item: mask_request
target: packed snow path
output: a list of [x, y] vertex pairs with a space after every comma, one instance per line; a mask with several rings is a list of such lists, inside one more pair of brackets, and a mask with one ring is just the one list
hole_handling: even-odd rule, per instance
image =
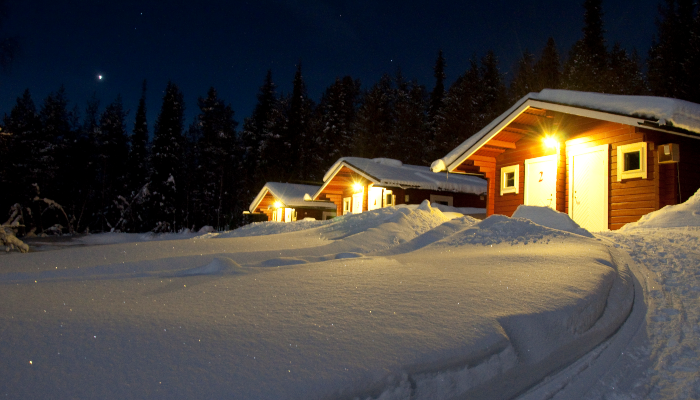
[[4, 338], [0, 350], [0, 393], [10, 398], [325, 398], [427, 399], [466, 396], [470, 398], [510, 398], [581, 357], [611, 336], [627, 318], [634, 296], [629, 271], [613, 250], [597, 239], [539, 225], [528, 220], [495, 216], [480, 223], [468, 217], [447, 221], [441, 213], [426, 206], [415, 210], [397, 208], [362, 214], [329, 223], [318, 223], [298, 232], [229, 238], [201, 237], [184, 240], [114, 244], [2, 257], [0, 276], [0, 334]]

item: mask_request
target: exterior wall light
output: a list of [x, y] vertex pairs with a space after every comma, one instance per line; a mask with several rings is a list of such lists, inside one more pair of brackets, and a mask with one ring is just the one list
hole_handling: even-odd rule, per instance
[[558, 143], [556, 139], [552, 136], [548, 136], [544, 138], [544, 144], [549, 148], [556, 148], [558, 145]]
[[273, 205], [274, 208], [277, 209], [282, 207], [283, 206], [281, 202], [279, 201], [275, 201]]
[[355, 192], [359, 192], [363, 191], [364, 187], [362, 184], [358, 183], [354, 183], [353, 186], [354, 193]]

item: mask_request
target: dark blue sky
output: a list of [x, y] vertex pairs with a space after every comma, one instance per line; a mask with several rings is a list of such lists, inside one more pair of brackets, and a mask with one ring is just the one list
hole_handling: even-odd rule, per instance
[[[23, 52], [8, 74], [0, 75], [0, 115], [9, 112], [25, 88], [29, 88], [38, 108], [49, 93], [65, 85], [70, 101], [83, 110], [89, 97], [96, 91], [102, 109], [121, 93], [126, 108], [131, 110], [127, 119], [131, 128], [143, 78], [148, 80], [148, 116], [151, 127], [159, 111], [163, 91], [168, 80], [172, 80], [184, 91], [188, 125], [198, 110], [196, 102], [212, 85], [233, 108], [239, 123], [251, 112], [266, 71], [271, 68], [280, 92], [289, 92], [297, 63], [301, 60], [309, 94], [315, 102], [336, 77], [347, 75], [360, 79], [365, 88], [376, 82], [383, 73], [394, 73], [399, 66], [406, 77], [416, 79], [430, 90], [434, 83], [432, 69], [438, 49], [443, 49], [447, 62], [448, 83], [452, 81], [467, 68], [469, 58], [492, 49], [500, 59], [501, 71], [510, 75], [512, 65], [526, 48], [537, 55], [550, 35], [554, 37], [562, 55], [581, 36], [583, 1], [500, 1], [482, 2], [460, 1], [382, 1], [370, 0], [336, 1], [304, 0], [213, 1], [206, 2], [181, 1], [22, 0], [9, 2], [10, 15], [4, 26], [4, 34], [20, 36]], [[608, 45], [618, 41], [627, 49], [636, 48], [644, 58], [654, 35], [658, 0], [603, 0]]]

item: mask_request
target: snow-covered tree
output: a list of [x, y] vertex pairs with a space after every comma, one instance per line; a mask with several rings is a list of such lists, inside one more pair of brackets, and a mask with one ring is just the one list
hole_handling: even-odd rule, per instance
[[149, 207], [149, 224], [157, 230], [177, 230], [179, 226], [181, 200], [177, 191], [177, 185], [182, 176], [184, 112], [185, 107], [182, 92], [173, 82], [169, 81], [166, 87], [161, 110], [155, 123], [153, 144], [150, 163], [152, 167], [150, 182], [151, 203]]
[[521, 57], [517, 62], [514, 75], [510, 85], [509, 92], [510, 101], [514, 102], [529, 93], [536, 90], [536, 77], [534, 69], [534, 64], [535, 62], [534, 55], [526, 49], [523, 53]]
[[148, 129], [146, 109], [146, 95], [147, 85], [145, 79], [142, 84], [142, 90], [135, 116], [134, 124], [132, 134], [129, 138], [129, 152], [127, 170], [127, 180], [130, 192], [136, 192], [145, 184], [149, 176], [148, 163]]
[[540, 91], [545, 88], [556, 89], [560, 88], [561, 84], [561, 60], [554, 39], [550, 36], [539, 58], [534, 65], [533, 70], [535, 77], [535, 85], [533, 89], [535, 91]]
[[196, 209], [193, 209], [193, 221], [197, 227], [208, 225], [221, 229], [230, 222], [237, 198], [237, 183], [240, 178], [238, 157], [240, 153], [236, 132], [237, 123], [234, 118], [234, 110], [219, 97], [216, 91], [212, 86], [209, 90], [206, 98], [199, 98], [198, 103], [200, 111], [190, 129], [190, 135], [196, 143], [196, 149], [193, 155], [195, 168], [191, 172], [195, 179], [190, 192], [197, 197], [196, 202]]
[[562, 77], [562, 84], [565, 89], [598, 92], [606, 92], [608, 55], [604, 36], [603, 15], [601, 0], [585, 0], [583, 6], [585, 11], [584, 18], [583, 37], [574, 44], [569, 52], [569, 56], [564, 66]]
[[353, 144], [353, 156], [372, 158], [377, 157], [386, 157], [388, 144], [385, 139], [389, 137], [394, 119], [392, 102], [393, 98], [392, 87], [392, 78], [386, 74], [381, 77], [379, 81], [363, 94], [360, 107], [359, 107], [353, 128], [356, 132]]
[[342, 78], [336, 78], [335, 82], [324, 91], [316, 111], [315, 122], [315, 128], [318, 133], [319, 141], [320, 154], [323, 158], [319, 167], [320, 171], [325, 171], [340, 157], [351, 155], [354, 134], [353, 127], [358, 107], [361, 83], [357, 80], [353, 80], [349, 75]]

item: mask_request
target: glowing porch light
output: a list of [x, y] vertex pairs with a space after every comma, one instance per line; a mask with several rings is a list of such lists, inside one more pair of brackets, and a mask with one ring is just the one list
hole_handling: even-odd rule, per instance
[[354, 193], [355, 192], [359, 192], [363, 191], [364, 188], [362, 184], [358, 183], [354, 183], [353, 186]]
[[277, 209], [282, 207], [283, 206], [281, 202], [279, 201], [275, 201], [273, 205], [274, 208]]
[[558, 145], [558, 143], [556, 139], [552, 136], [548, 136], [544, 138], [544, 144], [549, 148], [556, 148]]

